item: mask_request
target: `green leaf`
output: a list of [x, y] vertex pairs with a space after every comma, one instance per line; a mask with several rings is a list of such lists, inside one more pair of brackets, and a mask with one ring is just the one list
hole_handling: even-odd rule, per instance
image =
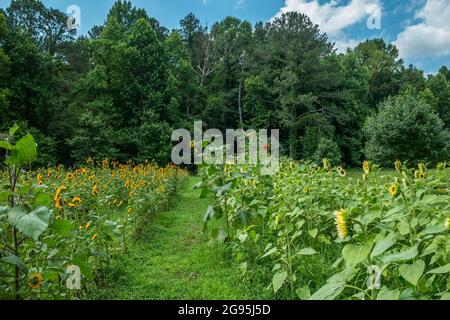
[[311, 237], [315, 239], [318, 233], [318, 229], [312, 229], [314, 230], [309, 230], [308, 233]]
[[288, 275], [287, 272], [280, 272], [275, 274], [272, 281], [274, 292], [277, 293], [278, 291], [282, 286], [286, 280]]
[[204, 223], [206, 223], [213, 217], [215, 213], [214, 208], [212, 205], [209, 205], [207, 208], [206, 213], [204, 217]]
[[2, 148], [7, 150], [11, 150], [15, 147], [9, 143], [5, 141], [0, 141], [0, 148]]
[[216, 194], [219, 198], [221, 196], [230, 190], [233, 185], [232, 182], [231, 182], [227, 183], [227, 184], [223, 186], [218, 189]]
[[311, 297], [311, 293], [309, 287], [305, 286], [298, 289], [296, 289], [296, 293], [300, 300], [307, 300]]
[[50, 206], [52, 199], [50, 195], [46, 193], [42, 193], [42, 192], [35, 196], [33, 203], [34, 207], [46, 207]]
[[370, 252], [372, 246], [369, 242], [369, 244], [361, 245], [357, 245], [349, 244], [344, 247], [342, 251], [342, 254], [346, 263], [348, 266], [355, 265], [356, 265], [362, 262], [366, 259]]
[[418, 248], [417, 246], [408, 249], [404, 251], [397, 253], [388, 255], [382, 258], [382, 261], [386, 264], [392, 263], [395, 262], [402, 262], [411, 260], [415, 258], [418, 254]]
[[64, 236], [70, 236], [72, 231], [76, 228], [74, 226], [69, 220], [55, 219], [50, 226], [50, 229]]
[[422, 260], [418, 260], [413, 263], [414, 264], [408, 265], [410, 264], [404, 264], [400, 265], [399, 270], [399, 274], [407, 281], [413, 285], [416, 286], [423, 273], [425, 269], [425, 262]]
[[345, 286], [343, 283], [328, 283], [323, 286], [308, 299], [311, 300], [333, 300], [339, 296], [344, 290]]
[[390, 290], [385, 286], [383, 286], [379, 292], [377, 296], [377, 300], [382, 300], [386, 301], [391, 300], [398, 300], [400, 296], [400, 290], [396, 289], [394, 290]]
[[273, 248], [267, 251], [260, 259], [264, 258], [273, 254], [277, 252], [277, 248], [275, 247], [273, 247]]
[[35, 161], [37, 157], [37, 151], [36, 144], [31, 134], [27, 134], [27, 135], [23, 137], [19, 140], [11, 151], [11, 154], [6, 161], [7, 164], [21, 166], [28, 163]]
[[372, 257], [376, 257], [382, 254], [396, 243], [396, 233], [392, 233], [387, 236], [377, 241], [373, 250], [372, 251], [371, 255]]
[[37, 241], [39, 237], [48, 227], [49, 219], [51, 214], [47, 207], [41, 207], [27, 214], [19, 207], [13, 207], [8, 213], [8, 218], [11, 224], [16, 227], [18, 231], [30, 237], [34, 240]]
[[303, 248], [305, 249], [301, 249], [298, 253], [300, 255], [313, 255], [317, 253], [313, 248]]
[[9, 130], [9, 134], [12, 138], [14, 136], [17, 131], [20, 127], [19, 125], [15, 124], [14, 123], [13, 128], [12, 126]]
[[20, 258], [15, 255], [9, 255], [11, 256], [2, 257], [0, 260], [2, 262], [14, 265], [18, 267], [20, 267], [18, 268], [26, 273], [28, 273], [28, 269], [24, 263]]
[[433, 269], [427, 272], [429, 274], [441, 274], [450, 273], [450, 263], [444, 266]]
[[93, 270], [92, 268], [88, 262], [88, 256], [85, 256], [81, 255], [76, 257], [72, 260], [72, 264], [73, 264], [79, 267], [81, 272], [88, 280], [92, 280], [93, 278]]

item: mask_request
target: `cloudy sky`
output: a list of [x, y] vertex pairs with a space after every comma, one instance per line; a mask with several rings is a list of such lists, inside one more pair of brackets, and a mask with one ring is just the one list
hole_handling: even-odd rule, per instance
[[[411, 63], [423, 69], [429, 73], [434, 73], [443, 65], [450, 66], [450, 0], [293, 0], [132, 0], [135, 5], [146, 9], [150, 15], [155, 17], [165, 26], [169, 28], [177, 28], [179, 20], [183, 18], [188, 12], [193, 12], [204, 22], [211, 24], [229, 15], [236, 16], [242, 19], [246, 19], [254, 23], [258, 21], [267, 21], [284, 12], [295, 10], [306, 14], [335, 42], [339, 50], [344, 50], [349, 46], [353, 46], [359, 42], [368, 38], [383, 37], [387, 42], [396, 44], [407, 64]], [[65, 11], [69, 5], [78, 5], [81, 10], [82, 33], [86, 33], [94, 24], [101, 24], [104, 20], [107, 12], [114, 0], [93, 1], [89, 0], [43, 0], [45, 4]], [[9, 0], [0, 0], [0, 7], [8, 6]]]

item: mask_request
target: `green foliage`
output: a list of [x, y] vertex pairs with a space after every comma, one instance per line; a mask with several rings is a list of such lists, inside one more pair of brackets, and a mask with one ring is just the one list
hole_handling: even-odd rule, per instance
[[450, 156], [449, 150], [450, 132], [444, 128], [443, 122], [439, 118], [437, 114], [432, 111], [431, 107], [418, 97], [410, 93], [391, 98], [382, 104], [378, 113], [368, 118], [367, 122], [364, 129], [367, 140], [366, 151], [367, 158], [375, 162], [383, 164], [389, 164], [398, 159], [402, 161], [409, 161], [412, 163], [416, 161], [435, 162], [448, 160]]
[[319, 164], [322, 160], [323, 159], [328, 159], [332, 165], [337, 165], [341, 163], [341, 159], [342, 159], [340, 150], [338, 145], [334, 140], [327, 138], [321, 138], [318, 144], [317, 149], [314, 154], [313, 159], [317, 163]]
[[450, 172], [444, 163], [435, 170], [428, 170], [424, 164], [412, 169], [397, 162], [398, 174], [382, 171], [376, 166], [366, 161], [362, 178], [348, 178], [329, 166], [319, 167], [314, 164], [282, 159], [279, 172], [271, 176], [262, 176], [260, 165], [254, 166], [247, 165], [201, 166], [202, 194], [215, 194], [215, 200], [207, 210], [208, 219], [205, 233], [213, 241], [223, 241], [222, 233], [237, 262], [245, 267], [245, 276], [256, 275], [255, 271], [263, 267], [268, 277], [258, 276], [259, 281], [265, 281], [274, 293], [273, 298], [323, 300], [343, 299], [354, 300], [385, 300], [444, 299], [449, 293], [448, 252], [450, 246], [448, 209], [450, 208], [448, 182]]

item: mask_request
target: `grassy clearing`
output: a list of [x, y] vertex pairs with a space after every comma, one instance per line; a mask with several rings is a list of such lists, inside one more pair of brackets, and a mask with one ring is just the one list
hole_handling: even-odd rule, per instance
[[93, 298], [100, 299], [265, 299], [269, 292], [261, 285], [251, 284], [244, 280], [226, 248], [221, 245], [212, 245], [205, 239], [201, 229], [203, 216], [208, 205], [211, 201], [207, 199], [199, 199], [200, 191], [192, 188], [200, 180], [195, 177], [188, 177], [178, 192], [173, 202], [173, 206], [170, 211], [159, 214], [155, 220], [145, 228], [142, 236], [130, 250], [129, 254], [122, 257], [112, 264], [107, 289], [101, 289]]

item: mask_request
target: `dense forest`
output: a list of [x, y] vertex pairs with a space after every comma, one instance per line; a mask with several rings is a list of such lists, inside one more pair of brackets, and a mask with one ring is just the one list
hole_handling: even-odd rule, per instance
[[201, 120], [210, 128], [280, 128], [282, 153], [293, 158], [320, 161], [326, 157], [335, 164], [359, 165], [365, 158], [387, 166], [397, 160], [415, 162], [434, 162], [450, 159], [450, 70], [444, 65], [437, 74], [428, 75], [412, 65], [406, 66], [395, 46], [378, 39], [368, 40], [342, 54], [307, 16], [294, 12], [287, 13], [269, 22], [253, 24], [230, 16], [210, 26], [204, 25], [191, 13], [180, 21], [179, 29], [171, 31], [162, 26], [144, 10], [134, 7], [130, 1], [117, 1], [110, 10], [103, 25], [92, 28], [86, 36], [77, 36], [75, 30], [68, 30], [66, 13], [47, 7], [37, 0], [13, 0], [8, 8], [0, 11], [0, 132], [6, 131], [13, 123], [19, 123], [22, 133], [32, 132], [40, 149], [38, 165], [71, 164], [83, 161], [90, 156], [99, 159], [107, 158], [120, 161], [154, 159], [163, 164], [169, 162], [171, 148], [170, 137], [173, 130], [179, 128], [193, 128], [193, 120]]

